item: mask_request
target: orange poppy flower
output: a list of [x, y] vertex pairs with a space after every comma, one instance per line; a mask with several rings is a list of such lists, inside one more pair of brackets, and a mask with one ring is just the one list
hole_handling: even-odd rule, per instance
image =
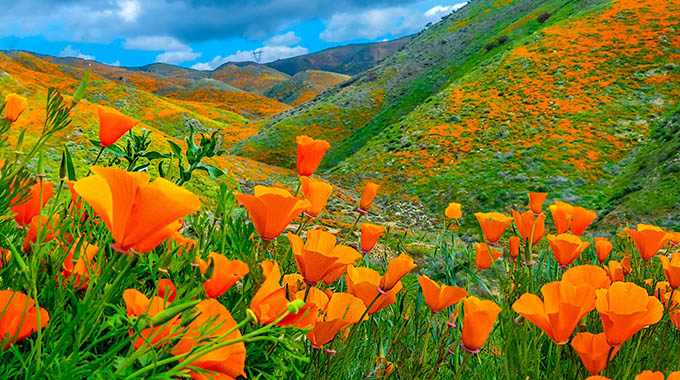
[[335, 293], [328, 294], [321, 290], [315, 287], [310, 287], [309, 292], [305, 289], [294, 293], [294, 297], [290, 298], [295, 299], [304, 300], [306, 294], [307, 298], [307, 303], [314, 305], [317, 309], [322, 311], [326, 310], [330, 297]]
[[19, 200], [16, 196], [11, 203], [10, 209], [14, 214], [14, 220], [22, 226], [26, 226], [30, 223], [34, 216], [38, 215], [42, 209], [54, 193], [53, 188], [53, 183], [47, 182], [37, 182], [29, 188], [29, 196], [20, 204], [13, 204]]
[[26, 98], [14, 93], [9, 93], [5, 98], [5, 105], [4, 114], [3, 118], [11, 122], [16, 122], [20, 116], [28, 106], [28, 102]]
[[482, 229], [484, 237], [487, 243], [494, 244], [500, 239], [504, 232], [513, 220], [512, 218], [497, 212], [491, 212], [489, 213], [476, 213], [474, 214], [478, 221]]
[[381, 235], [386, 229], [384, 226], [377, 225], [370, 223], [361, 223], [361, 232], [360, 245], [362, 253], [366, 254], [372, 250], [376, 244]]
[[603, 263], [607, 258], [613, 249], [613, 245], [609, 239], [601, 237], [594, 237], [595, 244], [594, 245], [597, 256], [600, 263]]
[[282, 281], [283, 287], [288, 290], [288, 294], [295, 294], [302, 290], [306, 289], [306, 285], [302, 276], [298, 273], [290, 273], [292, 274], [287, 274], [283, 276]]
[[111, 233], [115, 242], [113, 247], [120, 252], [147, 252], [153, 249], [177, 230], [179, 226], [179, 219], [198, 210], [202, 206], [198, 196], [162, 178], [157, 178], [153, 183], [148, 183], [150, 176], [146, 173], [126, 171], [110, 167], [95, 167], [90, 168], [95, 175], [78, 180], [74, 186], [75, 191], [87, 202], [106, 225]]
[[613, 346], [619, 346], [644, 327], [657, 323], [663, 315], [663, 306], [657, 298], [648, 295], [645, 289], [632, 283], [624, 282], [614, 282], [609, 289], [601, 289], [596, 291], [597, 296], [596, 307], [601, 318], [608, 343]]
[[309, 208], [312, 204], [307, 200], [301, 200], [284, 189], [257, 185], [254, 188], [254, 195], [242, 194], [236, 194], [235, 197], [248, 211], [255, 227], [261, 239], [267, 241], [271, 241], [278, 237], [288, 225], [291, 222], [305, 210]]
[[635, 380], [664, 380], [665, 378], [664, 374], [660, 371], [654, 372], [647, 370], [646, 370], [641, 373], [635, 376]]
[[603, 268], [606, 270], [609, 277], [612, 282], [621, 281], [625, 281], [624, 269], [620, 263], [611, 259], [607, 265], [603, 265]]
[[578, 257], [590, 244], [591, 242], [583, 241], [577, 236], [565, 233], [556, 236], [548, 234], [548, 239], [553, 253], [557, 261], [562, 268], [566, 267], [575, 261]]
[[[671, 321], [676, 330], [680, 331], [680, 292], [677, 291], [673, 292], [669, 289], [666, 296], [665, 294], [666, 301], [665, 303], [669, 310], [668, 314]], [[672, 300], [671, 297], [671, 292], [672, 294]]]
[[[670, 231], [668, 231], [669, 235], [669, 242], [675, 246], [677, 246], [679, 243], [680, 245], [680, 232]], [[0, 166], [0, 170], [2, 168], [1, 164]]]
[[[44, 329], [50, 318], [48, 312], [44, 308], [36, 309], [35, 304], [33, 299], [22, 293], [11, 290], [0, 290], [0, 341], [5, 350], [12, 344], [28, 337], [39, 328]], [[38, 316], [40, 320], [40, 327], [38, 327]]]
[[123, 135], [139, 123], [140, 122], [121, 113], [117, 110], [109, 107], [100, 106], [98, 107], [99, 127], [99, 137], [101, 145], [105, 147], [112, 145]]
[[569, 230], [570, 225], [572, 221], [572, 214], [574, 207], [567, 203], [566, 202], [556, 201], [555, 204], [548, 206], [554, 220], [557, 234], [562, 234]]
[[592, 265], [580, 265], [571, 268], [565, 271], [562, 276], [562, 282], [568, 282], [575, 286], [577, 285], [584, 284], [590, 286], [593, 290], [610, 288], [611, 281], [606, 270], [598, 266]]
[[519, 255], [520, 245], [521, 241], [519, 237], [514, 235], [509, 238], [509, 250], [510, 256], [514, 259], [516, 259]]
[[168, 253], [172, 252], [173, 248], [177, 248], [177, 255], [181, 256], [183, 254], [190, 252], [195, 249], [198, 245], [197, 241], [193, 239], [184, 237], [181, 232], [175, 231], [167, 238], [168, 246]]
[[330, 144], [324, 140], [316, 140], [307, 136], [304, 135], [296, 137], [297, 151], [297, 171], [300, 176], [311, 176], [317, 169], [326, 151], [330, 148]]
[[582, 207], [573, 207], [572, 212], [572, 220], [570, 226], [572, 233], [579, 236], [583, 233], [590, 223], [596, 219], [597, 215], [594, 211], [586, 209]]
[[417, 267], [412, 258], [403, 253], [397, 257], [390, 260], [387, 270], [380, 280], [379, 290], [386, 292], [390, 290], [396, 286], [404, 276], [412, 270]]
[[453, 202], [448, 204], [448, 206], [445, 211], [445, 216], [450, 219], [460, 219], [462, 216], [462, 211], [461, 204]]
[[680, 286], [680, 252], [675, 252], [670, 260], [665, 255], [659, 255], [664, 273], [670, 285], [674, 289], [678, 289]]
[[332, 191], [332, 186], [325, 182], [303, 176], [304, 177], [300, 177], [301, 186], [301, 190], [306, 199], [310, 201], [311, 206], [306, 209], [305, 214], [311, 218], [315, 218], [319, 216], [326, 205]]
[[534, 247], [546, 234], [545, 225], [545, 215], [541, 214], [537, 216], [532, 211], [527, 211], [521, 215], [516, 210], [512, 210], [513, 218], [519, 233], [523, 241], [526, 241], [531, 238], [533, 229], [533, 238], [532, 243]]
[[640, 256], [645, 260], [649, 260], [654, 257], [659, 250], [668, 242], [670, 237], [668, 233], [661, 228], [652, 225], [642, 224], [637, 224], [637, 230], [626, 228], [623, 230], [633, 239]]
[[378, 289], [381, 279], [380, 273], [370, 268], [364, 267], [355, 268], [353, 265], [347, 266], [347, 273], [345, 279], [348, 293], [349, 293], [361, 299], [366, 307], [372, 304], [368, 312], [369, 315], [381, 310], [386, 307], [396, 302], [396, 294], [403, 288], [400, 281], [390, 290], [386, 292], [382, 292]]
[[[220, 296], [230, 289], [234, 284], [245, 276], [249, 271], [248, 265], [242, 261], [238, 260], [230, 260], [225, 256], [215, 252], [210, 252], [209, 257], [213, 265], [212, 277], [203, 283], [204, 288], [208, 297], [212, 298], [216, 298]], [[200, 273], [204, 275], [210, 264], [204, 260], [199, 258], [198, 262]]]
[[378, 377], [382, 377], [390, 374], [393, 372], [395, 366], [393, 362], [389, 361], [383, 356], [376, 356], [376, 366], [375, 373]]
[[379, 188], [378, 184], [368, 182], [365, 187], [359, 204], [359, 211], [363, 213], [367, 213], [370, 209]]
[[[273, 323], [288, 310], [287, 307], [289, 301], [286, 295], [286, 289], [279, 284], [281, 277], [281, 273], [277, 263], [266, 260], [260, 263], [265, 279], [260, 287], [251, 300], [250, 309], [254, 312], [260, 324], [269, 324]], [[291, 313], [276, 324], [280, 326], [291, 326], [302, 328], [312, 325], [315, 319], [315, 310], [312, 304], [307, 304], [296, 313]]]
[[43, 237], [44, 235], [43, 244], [54, 239], [61, 235], [64, 240], [71, 241], [70, 236], [61, 234], [59, 230], [59, 215], [53, 215], [51, 219], [49, 217], [40, 215], [35, 215], [28, 227], [28, 231], [23, 242], [23, 250], [27, 253], [30, 249], [32, 244], [36, 243], [38, 236], [37, 237], [39, 228]]
[[176, 288], [173, 282], [169, 279], [164, 278], [157, 281], [157, 286], [158, 292], [157, 290], [158, 297], [165, 299], [168, 302], [172, 302], [176, 298], [177, 294]]
[[481, 271], [486, 269], [490, 267], [496, 259], [502, 256], [502, 251], [490, 247], [485, 243], [475, 243], [475, 248], [476, 252], [475, 261], [476, 268]]
[[[610, 346], [607, 342], [605, 334], [601, 333], [596, 335], [588, 332], [576, 333], [571, 343], [572, 346], [579, 356], [586, 370], [592, 375], [597, 375], [605, 369], [608, 363], [614, 356], [618, 350], [618, 347], [612, 350]], [[611, 358], [610, 355], [610, 349], [611, 351]]]
[[670, 373], [667, 379], [668, 380], [680, 380], [680, 371], [677, 371]]
[[[211, 345], [220, 336], [222, 342], [238, 339], [242, 336], [239, 330], [235, 328], [237, 324], [228, 310], [215, 299], [207, 299], [196, 305], [197, 315], [193, 321], [187, 326], [187, 331], [172, 349], [172, 355], [180, 355], [199, 350], [203, 346]], [[186, 363], [187, 367], [201, 368], [202, 372], [190, 371], [191, 377], [195, 380], [202, 380], [217, 379], [232, 380], [241, 376], [246, 377], [245, 367], [246, 349], [244, 342], [237, 342], [213, 350], [195, 359], [190, 363]], [[234, 331], [225, 336], [232, 328]]]
[[7, 263], [8, 263], [11, 258], [12, 255], [10, 250], [8, 249], [6, 249], [0, 248], [0, 269]]
[[566, 344], [574, 330], [583, 317], [595, 308], [595, 293], [593, 288], [586, 284], [575, 285], [569, 282], [557, 281], [548, 283], [542, 286], [541, 291], [544, 300], [533, 294], [527, 293], [522, 295], [512, 306], [513, 310], [540, 328], [558, 345]]
[[459, 302], [468, 295], [467, 291], [459, 287], [446, 285], [441, 285], [430, 279], [427, 275], [418, 276], [418, 281], [420, 285], [426, 302], [434, 314], [450, 306]]
[[[126, 305], [126, 309], [128, 316], [139, 317], [145, 315], [150, 318], [160, 313], [170, 306], [169, 302], [160, 297], [155, 296], [150, 299], [136, 289], [128, 289], [123, 292], [123, 298]], [[179, 315], [176, 315], [169, 321], [161, 325], [147, 328], [137, 334], [137, 338], [134, 341], [134, 346], [136, 350], [144, 345], [153, 347], [157, 345], [161, 346], [169, 342], [167, 338], [171, 335], [174, 326], [178, 325], [179, 321]], [[133, 330], [129, 330], [129, 336], [136, 336]]]
[[627, 253], [622, 260], [620, 264], [621, 264], [623, 271], [624, 275], [627, 275], [631, 273], [632, 272], [631, 261], [630, 257]]
[[299, 236], [289, 232], [287, 236], [290, 242], [292, 251], [299, 271], [307, 284], [313, 286], [319, 281], [323, 281], [329, 284], [335, 281], [345, 272], [348, 265], [353, 264], [363, 256], [351, 247], [340, 245], [335, 246], [336, 240], [335, 235], [318, 229], [307, 232], [307, 238], [305, 243]]
[[612, 379], [602, 376], [597, 375], [595, 376], [590, 376], [585, 379], [586, 380], [612, 380]]
[[548, 193], [530, 193], [528, 194], [529, 198], [529, 206], [532, 213], [536, 215], [542, 213], [542, 206], [546, 199]]
[[337, 292], [332, 295], [325, 310], [316, 320], [314, 325], [307, 335], [313, 348], [320, 349], [326, 344], [332, 341], [337, 334], [349, 326], [359, 322], [366, 309], [363, 302], [358, 298], [350, 294]]
[[100, 266], [93, 263], [94, 257], [98, 251], [98, 247], [87, 243], [84, 243], [80, 248], [79, 256], [75, 263], [73, 261], [73, 256], [77, 247], [74, 245], [68, 253], [62, 265], [62, 276], [67, 280], [72, 276], [74, 276], [74, 285], [76, 290], [86, 289], [88, 285], [89, 273], [93, 273], [99, 276], [100, 270]]
[[482, 300], [473, 296], [469, 296], [463, 302], [463, 306], [464, 312], [462, 334], [462, 342], [461, 347], [472, 353], [478, 353], [488, 337], [492, 329], [498, 315], [502, 309], [492, 301], [486, 300]]

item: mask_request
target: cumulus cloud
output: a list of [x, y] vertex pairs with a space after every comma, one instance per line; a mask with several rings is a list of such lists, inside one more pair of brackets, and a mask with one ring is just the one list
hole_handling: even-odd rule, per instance
[[94, 60], [95, 58], [96, 57], [90, 55], [82, 54], [79, 49], [73, 49], [71, 45], [67, 45], [58, 55], [60, 56], [58, 57], [75, 57], [80, 58], [86, 60]]
[[157, 56], [156, 59], [157, 62], [172, 64], [179, 64], [183, 62], [189, 61], [193, 61], [201, 56], [202, 54], [198, 52], [195, 52], [191, 49], [183, 51], [167, 51]]
[[417, 2], [419, 0], [379, 0], [368, 2], [364, 0], [263, 0], [255, 2], [245, 2], [240, 0], [36, 0], [23, 0], [3, 3], [3, 11], [0, 15], [0, 26], [13, 36], [20, 37], [39, 35], [54, 41], [66, 40], [76, 42], [107, 43], [117, 39], [159, 35], [170, 36], [186, 43], [202, 42], [213, 39], [223, 39], [243, 37], [251, 39], [262, 39], [305, 21], [315, 19], [326, 19], [338, 12], [359, 12], [369, 7], [396, 6]]
[[177, 64], [188, 61], [193, 61], [202, 55], [198, 52], [194, 52], [190, 46], [180, 41], [173, 37], [167, 36], [143, 36], [141, 37], [135, 37], [126, 39], [123, 44], [123, 48], [127, 50], [158, 51], [165, 51], [156, 57], [157, 62], [173, 64]]
[[325, 23], [327, 28], [318, 36], [323, 40], [329, 42], [338, 42], [355, 39], [375, 39], [384, 35], [400, 36], [420, 31], [428, 23], [437, 21], [443, 16], [464, 6], [467, 2], [447, 6], [439, 5], [431, 8], [425, 12], [421, 13], [413, 9], [401, 7], [393, 7], [369, 9], [358, 13], [350, 12], [344, 12], [333, 14]]
[[234, 62], [255, 61], [259, 63], [266, 63], [274, 61], [278, 59], [282, 59], [309, 53], [308, 49], [304, 47], [297, 45], [302, 39], [292, 31], [274, 36], [264, 41], [264, 46], [253, 50], [239, 50], [235, 53], [224, 57], [218, 55], [210, 61], [195, 64], [191, 67], [198, 70], [213, 70], [225, 63], [230, 62]]

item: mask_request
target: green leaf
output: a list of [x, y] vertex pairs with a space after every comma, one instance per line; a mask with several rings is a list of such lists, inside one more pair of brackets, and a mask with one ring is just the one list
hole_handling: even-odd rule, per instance
[[169, 158], [169, 155], [165, 154], [162, 154], [156, 151], [151, 151], [146, 153], [141, 157], [144, 157], [149, 160], [152, 160], [164, 158]]
[[196, 167], [196, 169], [203, 170], [207, 172], [209, 174], [210, 178], [214, 179], [219, 177], [224, 174], [224, 171], [223, 171], [218, 168], [214, 166], [205, 164], [201, 164]]
[[88, 67], [78, 87], [73, 96], [73, 100], [78, 103], [83, 97], [85, 93], [86, 89], [88, 83], [91, 70], [91, 66], [88, 65]]
[[73, 181], [77, 180], [77, 178], [71, 155], [66, 145], [64, 145], [64, 152], [65, 154], [67, 171], [68, 175], [68, 179]]
[[111, 145], [106, 148], [106, 150], [107, 150], [114, 154], [116, 156], [121, 158], [126, 156], [125, 154], [118, 146], [114, 145]]
[[93, 139], [89, 139], [90, 142], [97, 148], [101, 149], [102, 145], [101, 147], [101, 142], [98, 140]]
[[174, 155], [178, 157], [181, 157], [182, 150], [181, 147], [172, 141], [171, 140], [167, 140], [167, 141], [170, 145], [172, 150], [173, 150]]

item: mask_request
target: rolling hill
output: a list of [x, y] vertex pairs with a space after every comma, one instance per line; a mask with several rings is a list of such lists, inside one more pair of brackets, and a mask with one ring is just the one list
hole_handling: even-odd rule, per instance
[[471, 3], [411, 39], [406, 45], [376, 66], [304, 104], [270, 119], [259, 133], [236, 145], [233, 153], [283, 167], [294, 166], [294, 137], [301, 133], [332, 141], [324, 167], [334, 180], [349, 187], [370, 178], [386, 185], [396, 198], [420, 199], [433, 211], [441, 211], [449, 201], [460, 201], [470, 210], [497, 209], [520, 204], [526, 191], [550, 191], [550, 198], [575, 202], [601, 210], [609, 207], [607, 188], [615, 183], [618, 174], [614, 168], [645, 140], [651, 124], [667, 117], [680, 98], [679, 27], [680, 3], [674, 1], [588, 0], [479, 0]]
[[313, 99], [321, 92], [338, 84], [350, 79], [351, 77], [346, 75], [323, 71], [315, 70], [307, 70], [296, 74], [285, 82], [281, 82], [268, 89], [264, 94], [268, 97], [293, 106], [296, 106]]

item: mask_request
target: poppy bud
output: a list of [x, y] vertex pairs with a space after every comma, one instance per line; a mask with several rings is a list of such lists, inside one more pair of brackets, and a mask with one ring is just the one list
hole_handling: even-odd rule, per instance
[[178, 305], [172, 306], [166, 309], [152, 317], [149, 321], [150, 327], [158, 326], [164, 324], [183, 312], [197, 305], [201, 301], [195, 300], [196, 301], [191, 301]]

